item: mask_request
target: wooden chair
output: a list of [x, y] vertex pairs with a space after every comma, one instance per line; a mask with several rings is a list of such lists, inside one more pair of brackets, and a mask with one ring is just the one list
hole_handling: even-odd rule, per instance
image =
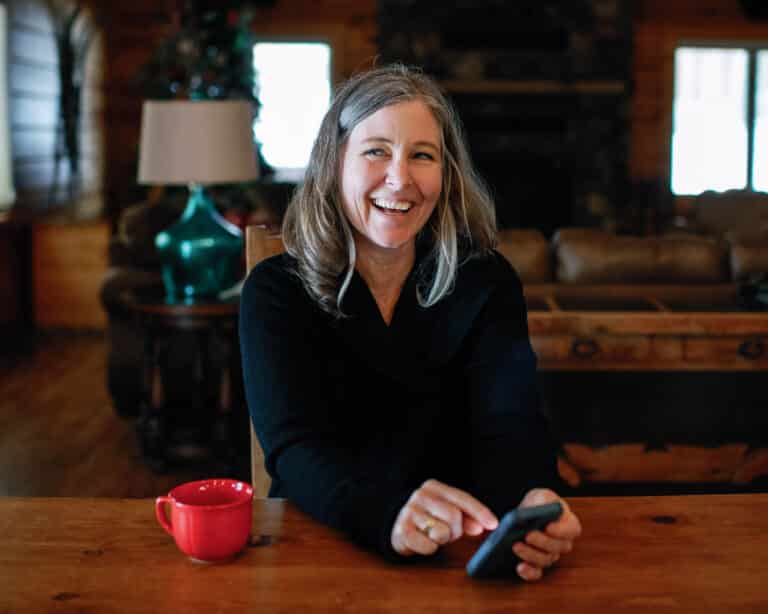
[[[257, 226], [248, 226], [245, 233], [246, 243], [246, 264], [248, 272], [260, 261], [284, 251], [281, 237], [276, 234], [270, 234], [266, 228]], [[254, 496], [264, 498], [268, 496], [271, 480], [265, 468], [264, 454], [256, 435], [252, 423], [249, 418], [251, 449], [251, 473]]]

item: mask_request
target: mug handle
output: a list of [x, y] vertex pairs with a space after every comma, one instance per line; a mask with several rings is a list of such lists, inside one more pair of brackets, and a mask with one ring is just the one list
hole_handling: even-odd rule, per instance
[[165, 504], [174, 504], [174, 499], [167, 496], [161, 496], [156, 498], [155, 505], [155, 514], [158, 521], [167, 533], [173, 536], [173, 529], [167, 517], [165, 509]]

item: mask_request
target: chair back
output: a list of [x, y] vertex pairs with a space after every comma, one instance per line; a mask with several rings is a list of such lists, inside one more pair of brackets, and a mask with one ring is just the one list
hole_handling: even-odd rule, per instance
[[[280, 234], [271, 234], [266, 228], [258, 226], [247, 226], [245, 230], [246, 265], [248, 272], [262, 260], [285, 251]], [[263, 451], [254, 430], [252, 422], [249, 418], [250, 429], [251, 455], [251, 477], [254, 490], [254, 496], [264, 498], [268, 496], [271, 480], [265, 468], [265, 460]]]

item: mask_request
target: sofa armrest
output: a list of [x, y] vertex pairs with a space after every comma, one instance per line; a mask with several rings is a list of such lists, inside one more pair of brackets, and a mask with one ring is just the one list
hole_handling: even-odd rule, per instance
[[542, 234], [536, 230], [503, 229], [499, 231], [497, 249], [513, 266], [524, 283], [546, 283], [552, 281], [552, 274], [551, 251], [548, 243]]
[[768, 233], [759, 231], [751, 233], [744, 233], [730, 232], [726, 234], [726, 238], [730, 245], [730, 263], [731, 275], [735, 281], [747, 281], [768, 274]]
[[155, 288], [163, 288], [162, 276], [160, 271], [150, 271], [128, 267], [112, 267], [106, 273], [100, 289], [100, 299], [101, 303], [109, 315], [128, 316], [120, 297], [123, 291], [144, 288], [148, 289]]

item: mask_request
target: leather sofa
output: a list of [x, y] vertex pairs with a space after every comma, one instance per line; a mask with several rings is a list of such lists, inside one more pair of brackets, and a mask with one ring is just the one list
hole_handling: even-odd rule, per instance
[[632, 286], [655, 285], [693, 286], [692, 291], [703, 286], [735, 286], [759, 277], [768, 271], [768, 235], [747, 237], [731, 234], [721, 238], [716, 236], [678, 233], [649, 237], [621, 236], [594, 228], [564, 228], [557, 231], [549, 242], [536, 230], [507, 229], [500, 231], [498, 250], [512, 263], [523, 281], [527, 295], [536, 295], [545, 291], [572, 294], [602, 288], [606, 294], [614, 295]]
[[[561, 228], [549, 241], [537, 230], [508, 229], [500, 231], [498, 249], [512, 264], [521, 276], [527, 298], [531, 300], [555, 294], [564, 297], [594, 296], [629, 297], [647, 294], [650, 287], [661, 299], [668, 295], [721, 296], [738, 292], [740, 285], [765, 275], [768, 269], [768, 207], [763, 199], [741, 205], [739, 216], [721, 202], [721, 194], [711, 197], [715, 205], [701, 208], [700, 219], [691, 221], [685, 229], [676, 229], [665, 235], [648, 237], [620, 236], [593, 228]], [[117, 414], [134, 417], [138, 411], [142, 381], [141, 360], [143, 349], [142, 337], [130, 314], [126, 313], [118, 296], [126, 289], [163, 288], [154, 243], [154, 235], [177, 219], [184, 206], [184, 194], [155, 202], [140, 203], [128, 208], [120, 218], [117, 230], [110, 243], [110, 267], [101, 286], [101, 302], [108, 315], [108, 354], [107, 383]], [[183, 373], [188, 368], [189, 346], [194, 341], [181, 335], [165, 348], [163, 382], [166, 398], [183, 405], [190, 394]], [[262, 224], [274, 229], [279, 226], [277, 217], [262, 210], [248, 218], [248, 223]]]

